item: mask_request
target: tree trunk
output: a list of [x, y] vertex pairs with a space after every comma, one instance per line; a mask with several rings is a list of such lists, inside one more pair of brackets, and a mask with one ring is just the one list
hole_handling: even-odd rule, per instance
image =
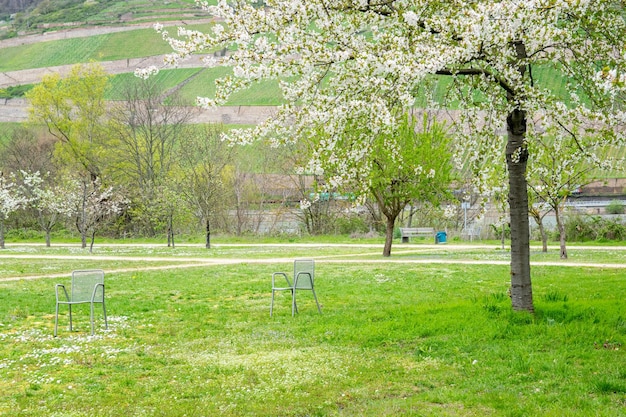
[[541, 219], [538, 223], [538, 225], [542, 241], [542, 251], [543, 253], [547, 253], [548, 249], [547, 248], [547, 235], [545, 229], [545, 225], [544, 227], [543, 223]]
[[85, 203], [84, 198], [82, 204], [82, 209], [76, 218], [76, 227], [80, 234], [81, 238], [81, 248], [84, 249], [87, 247], [86, 234], [87, 233], [86, 226], [86, 218]]
[[540, 234], [542, 242], [542, 251], [543, 253], [547, 253], [547, 236], [543, 222], [543, 217], [538, 210], [530, 210], [529, 212], [535, 221], [539, 229]]
[[171, 212], [168, 216], [167, 223], [168, 223], [167, 230], [167, 235], [168, 247], [176, 248], [175, 247], [174, 233], [173, 224], [173, 215]]
[[89, 248], [89, 252], [92, 253], [93, 249], [94, 242], [95, 240], [95, 236], [96, 232], [95, 229], [92, 231], [90, 244]]
[[51, 246], [51, 242], [50, 231], [51, 230], [47, 229], [45, 231], [45, 239], [46, 247], [50, 247]]
[[82, 230], [80, 231], [81, 235], [81, 248], [84, 249], [87, 247], [86, 235], [86, 231]]
[[0, 222], [0, 249], [5, 249], [5, 245], [4, 226], [4, 220], [3, 220], [1, 221]]
[[516, 109], [509, 113], [507, 120], [507, 134], [506, 159], [509, 176], [509, 199], [511, 226], [511, 295], [513, 310], [534, 312], [530, 269], [529, 230], [529, 211], [526, 172], [528, 157], [528, 151], [524, 141], [527, 124], [525, 111]]
[[206, 237], [205, 246], [208, 250], [209, 249], [211, 248], [210, 237], [211, 232], [210, 231], [210, 221], [208, 216], [207, 215], [206, 222]]
[[414, 212], [415, 212], [414, 209], [413, 205], [411, 203], [409, 211], [409, 215], [407, 223], [407, 227], [412, 227], [412, 223]]
[[385, 242], [383, 252], [383, 257], [389, 257], [391, 254], [391, 250], [393, 239], [393, 234], [394, 230], [395, 222], [397, 215], [393, 216], [386, 217], [386, 227]]
[[561, 216], [561, 211], [558, 205], [554, 208], [557, 227], [559, 232], [560, 248], [560, 259], [566, 259], [568, 258], [566, 246], [566, 236], [565, 227], [562, 221]]

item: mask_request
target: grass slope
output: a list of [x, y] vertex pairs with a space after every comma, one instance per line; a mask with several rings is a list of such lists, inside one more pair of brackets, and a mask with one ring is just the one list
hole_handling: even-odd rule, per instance
[[[10, 47], [0, 49], [0, 71], [12, 71], [35, 68], [82, 63], [107, 61], [154, 56], [171, 52], [169, 45], [151, 28], [105, 34], [79, 38], [71, 38]], [[206, 25], [191, 26], [197, 29], [207, 29]]]

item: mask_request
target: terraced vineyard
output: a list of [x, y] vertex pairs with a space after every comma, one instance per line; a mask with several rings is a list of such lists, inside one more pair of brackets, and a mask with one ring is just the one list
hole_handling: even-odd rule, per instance
[[[70, 0], [68, 1], [57, 1], [35, 2], [40, 4], [18, 13], [8, 9], [4, 10], [0, 7], [0, 39], [16, 36], [74, 27], [146, 23], [157, 21], [190, 21], [200, 18], [205, 18], [206, 14], [196, 6], [194, 0], [163, 0], [159, 1], [137, 0], [122, 1], [118, 0], [82, 1]], [[215, 4], [217, 0], [209, 0], [208, 4]]]

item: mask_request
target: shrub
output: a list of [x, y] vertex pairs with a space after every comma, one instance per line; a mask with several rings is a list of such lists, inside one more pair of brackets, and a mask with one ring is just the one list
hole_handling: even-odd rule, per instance
[[626, 240], [626, 226], [620, 218], [606, 218], [599, 216], [589, 216], [575, 215], [573, 216], [568, 216], [565, 223], [567, 240], [581, 242], [593, 240], [601, 241], [614, 240]]
[[354, 233], [365, 233], [369, 231], [369, 227], [363, 217], [356, 214], [349, 214], [349, 215], [337, 218], [335, 222], [336, 226], [336, 231], [340, 234], [348, 235]]
[[28, 91], [34, 87], [30, 84], [27, 85], [11, 86], [4, 89], [0, 89], [0, 98], [7, 99], [13, 98], [24, 97], [24, 94]]
[[618, 218], [608, 218], [603, 220], [599, 226], [598, 235], [600, 237], [609, 240], [624, 240], [626, 237], [626, 227], [622, 221]]
[[606, 213], [609, 214], [624, 214], [624, 206], [622, 202], [617, 200], [612, 200], [606, 207]]
[[595, 240], [596, 236], [591, 225], [592, 223], [589, 218], [581, 215], [572, 215], [566, 217], [565, 223], [566, 235], [568, 241], [577, 241], [582, 242], [591, 240]]

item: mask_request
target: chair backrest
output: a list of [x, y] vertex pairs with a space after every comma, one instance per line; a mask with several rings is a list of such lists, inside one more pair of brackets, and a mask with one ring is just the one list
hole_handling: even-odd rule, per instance
[[[91, 301], [92, 295], [94, 294], [94, 290], [97, 284], [104, 284], [104, 271], [100, 270], [78, 270], [72, 272], [71, 301], [74, 302], [84, 302]], [[102, 286], [99, 286], [94, 298], [94, 302], [103, 302], [104, 298], [104, 290]]]
[[294, 260], [294, 284], [295, 288], [302, 289], [313, 289], [314, 283], [314, 260]]

